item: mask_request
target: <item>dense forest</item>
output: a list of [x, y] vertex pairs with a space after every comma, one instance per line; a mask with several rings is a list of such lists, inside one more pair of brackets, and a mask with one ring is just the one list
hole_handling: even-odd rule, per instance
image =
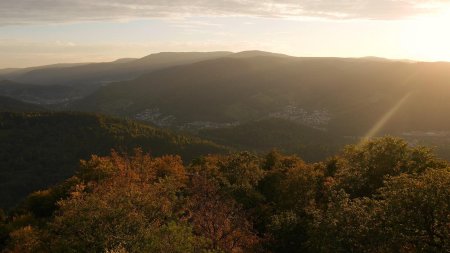
[[[242, 152], [225, 155], [202, 155], [186, 164], [178, 155], [155, 156], [147, 154], [145, 148], [126, 153], [114, 151], [108, 155], [94, 155], [80, 163], [74, 176], [50, 188], [32, 193], [18, 207], [3, 214], [0, 219], [0, 244], [5, 252], [245, 252], [450, 252], [450, 171], [448, 162], [439, 159], [427, 148], [409, 145], [401, 139], [385, 136], [345, 147], [338, 155], [317, 163], [307, 163], [297, 156], [282, 154], [275, 150], [264, 155]], [[86, 117], [91, 120], [101, 120], [97, 117]]]
[[33, 104], [28, 103], [14, 99], [10, 97], [2, 96], [0, 96], [0, 112], [9, 111], [19, 112], [36, 111], [46, 111], [43, 107]]
[[18, 113], [0, 112], [0, 208], [9, 208], [33, 191], [48, 187], [72, 176], [79, 163], [79, 159], [88, 159], [91, 154], [106, 155], [113, 149], [123, 152], [131, 151], [136, 147], [141, 147], [155, 156], [170, 154], [180, 155], [187, 162], [203, 154], [227, 152], [226, 148], [198, 138], [178, 134], [133, 121], [114, 118], [92, 114], [62, 112], [58, 113], [50, 112]]
[[306, 161], [314, 162], [319, 161], [335, 154], [346, 144], [352, 143], [354, 139], [344, 138], [328, 132], [306, 126], [289, 120], [283, 119], [272, 118], [247, 123], [231, 127], [211, 129], [202, 129], [197, 133], [200, 137], [240, 150], [249, 150], [259, 152], [267, 152], [275, 147], [284, 153], [300, 155]]

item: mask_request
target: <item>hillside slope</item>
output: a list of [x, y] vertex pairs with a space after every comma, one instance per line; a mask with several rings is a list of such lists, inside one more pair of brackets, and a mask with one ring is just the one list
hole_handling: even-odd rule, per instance
[[328, 132], [301, 125], [286, 119], [277, 119], [273, 118], [250, 122], [236, 126], [224, 128], [208, 129], [200, 130], [198, 134], [203, 138], [208, 139], [221, 144], [243, 150], [254, 150], [260, 152], [267, 152], [275, 148], [282, 152], [296, 154], [307, 161], [318, 161], [338, 153], [341, 147], [351, 142], [351, 140], [347, 140], [338, 136], [334, 136]]
[[52, 104], [63, 103], [68, 101], [72, 99], [81, 98], [86, 95], [92, 92], [97, 88], [93, 87], [90, 87], [86, 85], [73, 86], [55, 85], [39, 85], [20, 83], [14, 81], [6, 80], [0, 80], [0, 95], [5, 96], [11, 97], [18, 100], [31, 103], [40, 104]]
[[272, 117], [286, 118], [306, 125], [331, 131], [344, 135], [364, 135], [385, 115], [392, 111], [393, 116], [381, 130], [385, 133], [401, 133], [409, 131], [450, 131], [450, 120], [447, 116], [450, 106], [450, 63], [414, 63], [371, 61], [366, 59], [304, 58], [268, 56], [238, 58], [226, 57], [157, 71], [134, 80], [112, 84], [83, 99], [72, 104], [71, 108], [76, 110], [91, 111], [137, 118], [166, 126], [185, 127], [210, 123], [240, 123]]
[[39, 85], [68, 85], [91, 84], [97, 84], [130, 79], [135, 78], [142, 74], [150, 72], [155, 70], [173, 66], [192, 63], [205, 60], [226, 56], [230, 52], [185, 52], [179, 53], [173, 52], [166, 52], [149, 55], [139, 59], [121, 59], [111, 62], [82, 64], [63, 66], [52, 66], [37, 68], [33, 68], [29, 70], [19, 70], [2, 75], [11, 80], [24, 83], [29, 83]]
[[136, 147], [140, 147], [153, 155], [178, 154], [187, 162], [194, 157], [204, 154], [226, 152], [225, 148], [200, 139], [176, 134], [132, 121], [121, 120], [98, 115], [74, 113], [11, 113], [5, 112], [0, 114], [0, 208], [12, 206], [32, 191], [50, 186], [72, 175], [79, 164], [79, 159], [87, 159], [92, 154], [107, 155], [113, 147], [121, 152], [128, 152]]
[[8, 97], [0, 96], [0, 112], [5, 111], [19, 112], [34, 111], [43, 111], [46, 109], [38, 105], [27, 103]]
[[0, 80], [4, 79], [8, 79], [11, 84], [4, 85], [0, 82], [0, 95], [9, 96], [24, 101], [42, 104], [59, 104], [59, 107], [63, 107], [66, 102], [87, 96], [100, 87], [108, 84], [112, 82], [133, 79], [143, 74], [169, 67], [192, 63], [200, 61], [222, 57], [232, 53], [226, 52], [183, 52], [177, 53], [168, 52], [154, 54], [138, 59], [127, 58], [121, 59], [111, 62], [97, 63], [59, 64], [20, 69], [10, 69], [0, 70]]

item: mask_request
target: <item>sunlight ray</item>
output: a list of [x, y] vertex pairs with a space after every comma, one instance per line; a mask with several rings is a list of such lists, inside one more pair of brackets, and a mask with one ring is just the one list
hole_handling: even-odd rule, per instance
[[403, 105], [413, 93], [414, 92], [410, 91], [397, 102], [390, 110], [385, 113], [369, 131], [364, 136], [361, 141], [361, 143], [371, 139], [371, 138], [375, 137], [378, 133]]

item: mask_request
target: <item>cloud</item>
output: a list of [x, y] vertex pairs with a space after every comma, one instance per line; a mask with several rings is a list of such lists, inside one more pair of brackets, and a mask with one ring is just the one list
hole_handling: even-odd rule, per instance
[[27, 24], [77, 22], [107, 20], [125, 20], [141, 18], [168, 18], [173, 19], [194, 16], [246, 16], [279, 18], [286, 17], [315, 17], [333, 19], [402, 19], [410, 17], [439, 11], [443, 4], [448, 4], [450, 0], [0, 0], [0, 25], [14, 25]]

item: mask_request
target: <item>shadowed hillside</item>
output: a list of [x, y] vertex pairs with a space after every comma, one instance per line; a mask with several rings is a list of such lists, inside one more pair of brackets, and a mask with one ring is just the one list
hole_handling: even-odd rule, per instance
[[138, 59], [126, 58], [117, 60], [112, 62], [98, 63], [59, 64], [21, 69], [8, 69], [0, 70], [0, 79], [8, 79], [15, 82], [2, 81], [6, 84], [0, 83], [0, 95], [7, 95], [24, 101], [47, 104], [64, 104], [68, 101], [81, 98], [90, 94], [100, 87], [112, 82], [132, 79], [146, 73], [165, 68], [226, 56], [230, 52], [192, 52], [174, 53], [168, 52], [154, 54]]
[[87, 159], [92, 154], [108, 154], [112, 148], [126, 152], [138, 147], [155, 155], [172, 154], [178, 154], [186, 161], [203, 154], [225, 152], [225, 148], [200, 139], [178, 135], [143, 124], [96, 115], [73, 113], [6, 113], [0, 113], [0, 174], [0, 199], [1, 207], [10, 207], [32, 191], [47, 187], [73, 175], [75, 169], [78, 165], [80, 159]]
[[17, 112], [38, 111], [43, 111], [46, 109], [44, 108], [34, 104], [27, 103], [20, 101], [14, 99], [9, 97], [0, 96], [0, 112], [7, 111]]
[[200, 130], [198, 134], [203, 138], [212, 140], [217, 143], [235, 147], [242, 150], [254, 150], [260, 152], [267, 152], [274, 148], [281, 151], [298, 155], [307, 161], [317, 161], [333, 155], [346, 143], [350, 143], [354, 140], [347, 140], [338, 136], [334, 136], [327, 132], [296, 123], [285, 119], [276, 119], [274, 118], [251, 122], [236, 126], [224, 128], [208, 129]]
[[12, 80], [25, 83], [29, 83], [39, 85], [65, 85], [96, 84], [135, 78], [142, 74], [168, 67], [196, 62], [209, 59], [225, 56], [230, 52], [215, 52], [199, 53], [195, 52], [177, 53], [168, 52], [154, 54], [138, 59], [121, 59], [112, 62], [98, 63], [92, 63], [71, 65], [53, 66], [53, 65], [27, 69], [22, 69], [5, 74], [3, 76]]
[[15, 82], [7, 80], [2, 80], [0, 83], [0, 94], [4, 96], [12, 97], [12, 98], [26, 102], [46, 105], [62, 103], [66, 103], [66, 102], [76, 98], [81, 98], [94, 91], [97, 88], [84, 85], [75, 86], [53, 85], [41, 85], [27, 84]]
[[[413, 142], [420, 142], [425, 139], [429, 133], [442, 135], [441, 148], [450, 142], [450, 120], [447, 115], [450, 110], [450, 63], [413, 63], [397, 61], [383, 61], [364, 58], [360, 59], [332, 58], [300, 58], [275, 55], [248, 57], [235, 57], [231, 56], [157, 71], [133, 80], [110, 85], [81, 100], [75, 102], [69, 107], [75, 110], [90, 111], [122, 116], [148, 121], [161, 126], [196, 132], [203, 129], [219, 129], [271, 118], [285, 119], [313, 128], [319, 129], [339, 138], [345, 137], [356, 141], [369, 133], [377, 135], [390, 134], [404, 137]], [[238, 146], [244, 143], [234, 143]]]
[[[450, 129], [450, 120], [444, 120], [450, 104], [450, 64], [442, 63], [419, 63], [385, 62], [354, 59], [324, 58], [304, 58], [265, 56], [244, 58], [222, 58], [158, 71], [141, 77], [135, 80], [114, 84], [103, 88], [94, 94], [73, 104], [71, 108], [134, 117], [157, 110], [160, 117], [171, 116], [174, 126], [197, 121], [227, 122], [256, 120], [273, 115], [295, 118], [299, 121], [345, 134], [364, 134], [387, 112], [406, 96], [409, 98], [399, 107], [398, 112], [385, 130], [392, 132], [437, 130]], [[155, 115], [149, 115], [150, 119], [156, 121]], [[313, 113], [319, 115], [314, 119]]]

